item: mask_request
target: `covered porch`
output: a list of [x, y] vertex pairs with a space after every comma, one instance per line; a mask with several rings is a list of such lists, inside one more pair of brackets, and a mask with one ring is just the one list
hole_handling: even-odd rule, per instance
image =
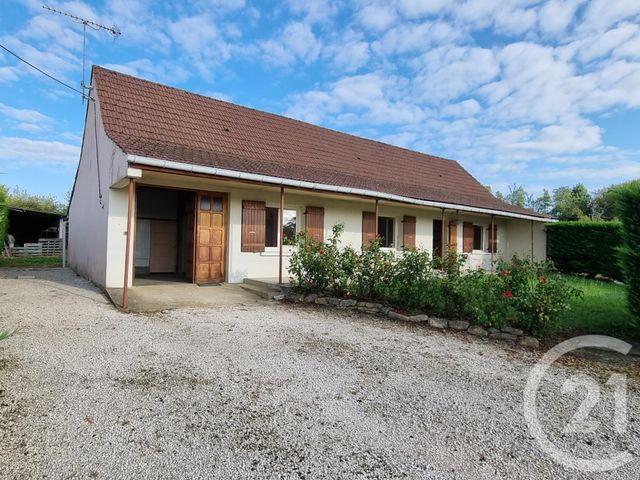
[[[243, 284], [237, 288], [261, 296], [260, 292], [250, 291], [268, 284], [286, 284], [289, 259], [292, 251], [288, 241], [298, 232], [307, 231], [320, 240], [329, 238], [333, 225], [340, 223], [345, 227], [340, 241], [342, 245], [357, 248], [379, 235], [384, 237], [383, 247], [400, 255], [406, 246], [427, 250], [433, 255], [442, 255], [455, 248], [468, 253], [469, 268], [491, 268], [494, 259], [515, 255], [545, 258], [546, 242], [543, 222], [511, 217], [496, 212], [438, 207], [337, 192], [323, 192], [301, 187], [274, 185], [143, 166], [127, 179], [110, 190], [111, 202], [119, 210], [112, 220], [122, 219], [124, 238], [114, 229], [113, 244], [121, 242], [121, 248], [109, 248], [109, 271], [107, 288], [114, 291], [112, 297], [119, 306], [132, 302], [131, 310], [137, 309], [135, 302], [158, 305], [157, 310], [179, 306], [226, 304], [214, 291], [229, 292], [233, 303], [238, 289], [228, 289], [228, 284]], [[266, 299], [274, 294], [267, 289]]]

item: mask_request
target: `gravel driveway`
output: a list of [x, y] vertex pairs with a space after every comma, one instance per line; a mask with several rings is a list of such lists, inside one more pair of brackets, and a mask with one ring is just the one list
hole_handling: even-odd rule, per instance
[[[529, 433], [523, 415], [523, 390], [529, 371], [538, 356], [479, 339], [436, 332], [427, 327], [308, 307], [264, 303], [205, 309], [185, 309], [150, 315], [126, 315], [113, 308], [99, 291], [67, 270], [34, 271], [35, 280], [15, 278], [19, 271], [0, 271], [0, 326], [21, 325], [24, 330], [0, 344], [0, 475], [4, 478], [273, 478], [578, 478], [639, 478], [640, 460], [607, 474], [581, 474], [558, 465], [545, 455]], [[610, 373], [601, 363], [581, 360], [554, 367], [540, 394], [541, 416], [551, 438], [562, 448], [582, 456], [603, 455], [625, 449], [640, 458], [640, 389], [637, 364], [625, 363], [621, 369], [629, 374], [626, 430], [619, 434], [612, 426], [613, 404], [604, 383]], [[583, 389], [561, 393], [562, 382], [577, 372], [588, 373], [602, 383], [601, 400], [589, 417], [601, 420], [601, 426], [589, 434], [560, 433], [585, 397]]]

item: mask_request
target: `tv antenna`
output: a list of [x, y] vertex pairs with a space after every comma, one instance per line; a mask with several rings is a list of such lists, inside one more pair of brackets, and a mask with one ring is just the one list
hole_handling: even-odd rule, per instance
[[81, 87], [83, 95], [82, 96], [82, 102], [84, 103], [85, 95], [88, 99], [90, 97], [84, 93], [86, 88], [87, 92], [91, 88], [85, 85], [86, 57], [87, 27], [97, 31], [104, 30], [111, 34], [115, 38], [121, 35], [121, 31], [115, 26], [109, 27], [81, 17], [43, 5], [43, 8], [53, 13], [68, 17], [75, 22], [83, 25], [83, 41], [82, 64], [82, 74]]

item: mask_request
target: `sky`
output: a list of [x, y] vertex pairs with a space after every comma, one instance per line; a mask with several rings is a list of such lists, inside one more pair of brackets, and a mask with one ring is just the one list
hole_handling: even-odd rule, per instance
[[[174, 1], [134, 0], [72, 1], [44, 0], [48, 5], [121, 30], [122, 35], [114, 39], [107, 31], [87, 31], [87, 71], [92, 63], [187, 90], [458, 161], [484, 184], [502, 192], [515, 183], [534, 193], [580, 182], [592, 190], [640, 177], [640, 0], [352, 0], [285, 0], [278, 2], [250, 0], [210, 0]], [[79, 96], [0, 51], [0, 183], [36, 194], [51, 194], [63, 200], [72, 185], [78, 160], [86, 109]], [[0, 43], [59, 79], [79, 88], [82, 72], [82, 26], [65, 17], [44, 11], [39, 0], [1, 0]]]

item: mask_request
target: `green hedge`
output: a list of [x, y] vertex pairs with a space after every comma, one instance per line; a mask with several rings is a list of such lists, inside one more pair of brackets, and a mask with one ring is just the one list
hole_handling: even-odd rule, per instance
[[614, 189], [614, 197], [616, 201], [617, 213], [623, 224], [623, 245], [620, 249], [620, 261], [628, 294], [629, 306], [632, 313], [640, 320], [640, 181], [634, 181]]
[[0, 185], [0, 250], [2, 250], [4, 243], [5, 238], [7, 234], [9, 221], [8, 220], [7, 194], [6, 188], [2, 185]]
[[623, 230], [622, 223], [615, 221], [608, 222], [600, 221], [566, 221], [547, 225], [547, 234], [548, 257], [553, 260], [557, 268], [562, 272], [594, 275], [598, 274], [620, 280], [624, 277], [619, 262], [619, 250], [623, 242]]

